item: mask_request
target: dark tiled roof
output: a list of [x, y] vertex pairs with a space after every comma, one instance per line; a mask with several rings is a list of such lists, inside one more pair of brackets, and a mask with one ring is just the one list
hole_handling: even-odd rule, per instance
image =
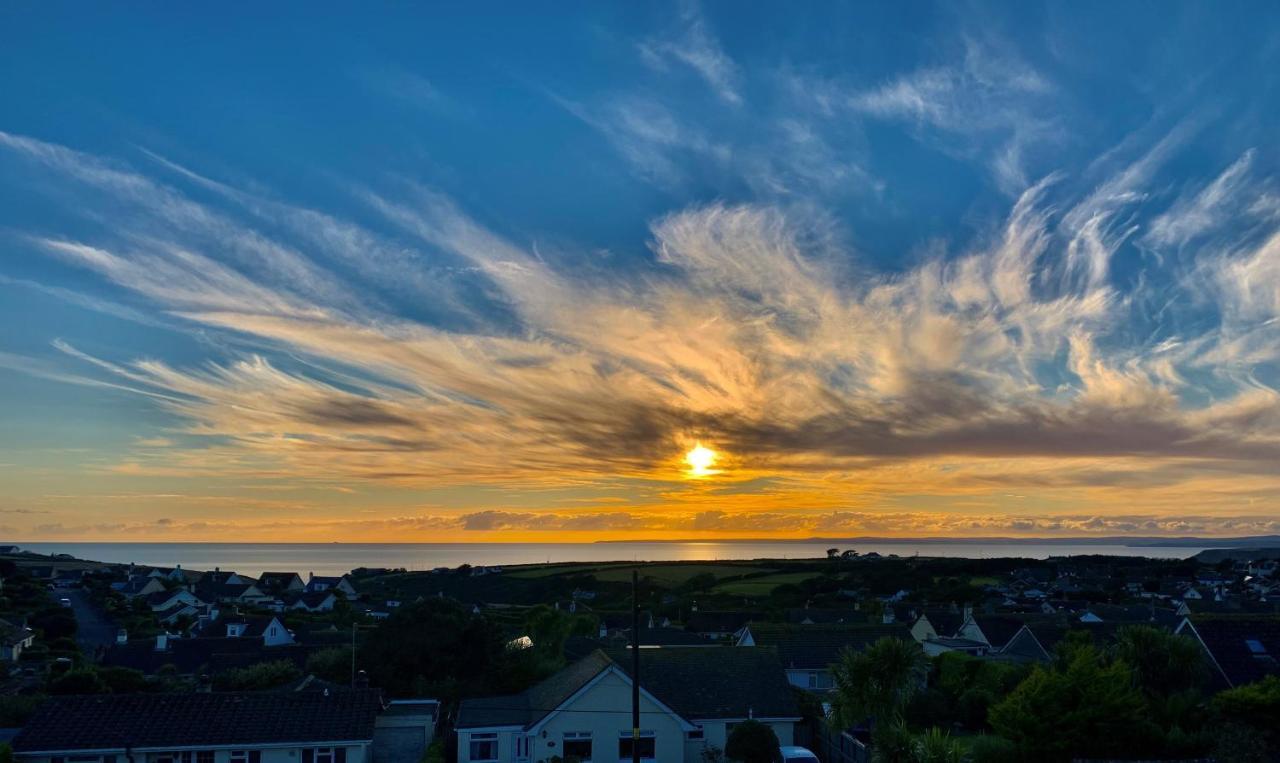
[[299, 742], [355, 741], [372, 740], [375, 717], [381, 706], [380, 693], [371, 689], [324, 693], [312, 692], [133, 694], [57, 697], [41, 705], [12, 744], [16, 752], [89, 750], [87, 749], [162, 748], [179, 746], [223, 746]]
[[752, 623], [749, 629], [755, 645], [775, 649], [783, 666], [790, 669], [813, 670], [824, 669], [837, 661], [841, 652], [846, 648], [861, 650], [884, 637], [904, 639], [911, 639], [907, 625], [902, 623], [882, 625], [788, 625], [769, 623]]
[[975, 615], [972, 619], [986, 637], [993, 648], [998, 649], [1004, 647], [1028, 621], [1028, 619], [1008, 616], [988, 615]]
[[807, 622], [814, 624], [854, 624], [869, 623], [870, 617], [866, 612], [850, 609], [826, 609], [806, 608], [788, 610], [788, 622], [795, 624], [803, 624]]
[[685, 630], [701, 633], [731, 633], [737, 631], [748, 622], [763, 619], [763, 614], [756, 612], [744, 612], [726, 611], [720, 612], [707, 611], [691, 613], [685, 623]]
[[964, 616], [962, 612], [943, 609], [928, 609], [921, 615], [928, 618], [936, 633], [941, 637], [953, 637], [963, 624]]
[[519, 695], [469, 699], [462, 702], [459, 710], [457, 728], [469, 728], [489, 726], [527, 726], [535, 723], [577, 691], [610, 665], [610, 659], [602, 652], [597, 650], [554, 674]]
[[1238, 686], [1260, 680], [1268, 675], [1280, 675], [1280, 617], [1268, 616], [1261, 617], [1193, 616], [1190, 620], [1193, 628], [1219, 668], [1222, 675], [1231, 686]]
[[[641, 686], [647, 691], [686, 720], [721, 718], [770, 717], [799, 717], [789, 684], [775, 653], [767, 649], [738, 648], [670, 647], [641, 650]], [[519, 695], [464, 700], [459, 710], [457, 727], [514, 726], [528, 727], [538, 722], [611, 665], [615, 665], [628, 677], [631, 673], [631, 654], [626, 648], [608, 651], [596, 651]]]
[[148, 640], [113, 645], [107, 649], [102, 660], [105, 665], [135, 669], [149, 675], [155, 674], [167, 665], [172, 665], [179, 675], [193, 675], [203, 672], [211, 674], [234, 668], [245, 667], [256, 663], [283, 660], [291, 660], [300, 667], [304, 666], [307, 658], [313, 649], [297, 645], [265, 646], [260, 639], [216, 637], [169, 639], [169, 649], [158, 652], [154, 647], [154, 641]]
[[[740, 647], [718, 649], [673, 647], [658, 649], [641, 649], [641, 686], [687, 720], [748, 718], [795, 718], [800, 716], [790, 685], [776, 653], [767, 649]], [[625, 673], [630, 676], [632, 655], [628, 649], [608, 653]]]
[[7, 646], [11, 646], [22, 642], [34, 635], [32, 630], [26, 627], [16, 625], [6, 620], [0, 619], [0, 641]]

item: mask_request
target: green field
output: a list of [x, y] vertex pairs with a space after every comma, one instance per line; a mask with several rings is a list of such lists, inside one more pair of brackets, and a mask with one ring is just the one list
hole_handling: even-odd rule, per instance
[[817, 576], [816, 572], [795, 572], [791, 573], [781, 573], [743, 580], [727, 582], [716, 587], [713, 591], [723, 594], [750, 597], [768, 597], [779, 585], [790, 584], [798, 584]]

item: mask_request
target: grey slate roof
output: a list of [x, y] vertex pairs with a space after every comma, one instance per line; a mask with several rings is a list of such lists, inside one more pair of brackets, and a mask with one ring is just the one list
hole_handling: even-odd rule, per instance
[[821, 670], [836, 662], [844, 648], [850, 648], [859, 651], [886, 637], [906, 640], [911, 638], [907, 625], [902, 623], [871, 625], [787, 625], [771, 623], [753, 623], [748, 627], [756, 646], [775, 649], [782, 664], [788, 669]]
[[1190, 622], [1203, 645], [1211, 655], [1222, 676], [1230, 686], [1238, 686], [1261, 680], [1268, 675], [1280, 675], [1280, 616], [1191, 616]]
[[[641, 686], [686, 720], [758, 717], [799, 718], [790, 686], [775, 653], [767, 649], [739, 648], [670, 647], [641, 650]], [[631, 673], [631, 655], [628, 649], [595, 652], [572, 664], [522, 694], [463, 700], [456, 725], [460, 729], [493, 726], [516, 726], [527, 728], [537, 723], [602, 672], [614, 665], [629, 677]]]
[[381, 707], [381, 694], [374, 690], [351, 690], [326, 694], [315, 692], [132, 694], [57, 697], [42, 704], [12, 744], [16, 752], [143, 749], [182, 746], [219, 746], [372, 740], [375, 717]]

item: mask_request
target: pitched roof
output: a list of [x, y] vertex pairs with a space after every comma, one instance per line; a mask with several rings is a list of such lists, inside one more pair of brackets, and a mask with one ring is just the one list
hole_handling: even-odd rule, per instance
[[271, 588], [282, 588], [288, 586], [295, 578], [301, 583], [302, 581], [301, 576], [295, 572], [263, 572], [259, 578], [259, 582], [262, 587]]
[[963, 612], [946, 609], [927, 609], [921, 615], [927, 618], [937, 634], [941, 637], [953, 637], [964, 623]]
[[765, 623], [753, 623], [748, 627], [755, 645], [774, 649], [785, 667], [790, 669], [821, 670], [836, 662], [844, 648], [861, 650], [883, 638], [911, 639], [910, 632], [904, 623], [868, 625], [800, 625]]
[[[641, 687], [686, 720], [722, 718], [770, 717], [787, 718], [800, 717], [791, 690], [775, 653], [765, 649], [741, 648], [712, 649], [696, 647], [641, 649]], [[518, 726], [526, 728], [539, 722], [604, 671], [616, 668], [629, 678], [631, 674], [631, 652], [625, 649], [593, 652], [521, 694], [464, 700], [459, 710], [457, 728], [470, 728], [500, 726]]]
[[763, 614], [756, 612], [724, 611], [701, 611], [690, 614], [685, 623], [685, 630], [703, 633], [729, 633], [737, 631], [748, 622], [763, 618]]
[[1027, 618], [993, 615], [974, 615], [972, 619], [986, 637], [991, 646], [996, 649], [1004, 647], [1023, 626], [1029, 622]]
[[1208, 650], [1221, 673], [1230, 686], [1238, 686], [1260, 680], [1268, 675], [1280, 675], [1280, 617], [1268, 616], [1257, 617], [1231, 616], [1192, 616], [1189, 620], [1204, 647]]
[[56, 697], [42, 704], [12, 744], [16, 752], [165, 748], [177, 746], [220, 746], [279, 743], [372, 740], [375, 718], [381, 706], [381, 694], [374, 690], [351, 690], [326, 694], [311, 692], [132, 694]]
[[816, 624], [869, 623], [871, 617], [865, 612], [852, 609], [831, 609], [805, 608], [803, 609], [790, 609], [787, 614], [788, 622], [795, 624], [803, 624], [807, 623]]
[[[755, 718], [796, 718], [800, 716], [791, 687], [776, 653], [769, 649], [738, 647], [717, 649], [672, 647], [640, 650], [641, 686], [686, 720]], [[608, 653], [624, 673], [631, 676], [631, 650], [616, 650]]]
[[130, 668], [149, 674], [155, 674], [167, 665], [172, 665], [178, 674], [191, 675], [202, 672], [212, 674], [234, 668], [246, 667], [255, 663], [283, 660], [290, 660], [300, 667], [305, 665], [307, 657], [314, 649], [299, 645], [265, 646], [261, 639], [225, 637], [201, 637], [197, 638], [170, 638], [167, 649], [159, 652], [154, 647], [154, 641], [147, 640], [111, 645], [103, 655], [102, 661], [105, 665]]
[[20, 643], [33, 636], [34, 632], [30, 629], [24, 626], [16, 625], [6, 620], [0, 619], [0, 640], [4, 645], [9, 646]]

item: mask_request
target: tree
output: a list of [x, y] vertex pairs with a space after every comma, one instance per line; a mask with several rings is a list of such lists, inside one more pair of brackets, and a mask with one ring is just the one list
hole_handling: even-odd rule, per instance
[[843, 729], [872, 718], [877, 722], [899, 722], [907, 702], [921, 687], [927, 667], [926, 659], [920, 647], [912, 641], [885, 637], [861, 652], [846, 649], [834, 666], [833, 719]]
[[291, 660], [278, 660], [280, 661], [263, 662], [243, 668], [227, 670], [213, 676], [212, 687], [219, 691], [256, 691], [281, 687], [301, 677], [301, 672]]
[[780, 743], [774, 731], [770, 726], [755, 720], [746, 720], [735, 725], [727, 740], [725, 754], [728, 759], [744, 763], [772, 763], [780, 756]]
[[359, 650], [356, 663], [368, 672], [372, 683], [394, 696], [411, 696], [429, 693], [452, 698], [490, 691], [508, 693], [520, 690], [523, 677], [511, 669], [515, 660], [506, 647], [507, 638], [494, 624], [482, 617], [473, 614], [456, 601], [441, 599], [427, 599], [402, 606], [370, 633]]
[[96, 671], [99, 677], [112, 693], [137, 693], [149, 691], [152, 687], [148, 682], [145, 675], [141, 671], [120, 667], [98, 667]]
[[1009, 696], [990, 709], [989, 721], [996, 732], [1015, 743], [1024, 759], [1065, 760], [1073, 756], [1086, 757], [1121, 756], [1159, 742], [1159, 732], [1146, 716], [1144, 697], [1135, 685], [1132, 669], [1122, 661], [1108, 662], [1103, 654], [1091, 644], [1073, 644], [1060, 655], [1056, 665], [1050, 668], [1038, 667]]
[[352, 652], [350, 647], [330, 647], [312, 653], [308, 658], [306, 664], [306, 673], [314, 675], [324, 680], [336, 683], [347, 684], [351, 682]]
[[1220, 760], [1265, 761], [1280, 759], [1280, 676], [1270, 675], [1261, 681], [1220, 692], [1212, 700], [1211, 707], [1218, 729], [1216, 751]]
[[1192, 638], [1173, 634], [1152, 626], [1129, 626], [1119, 630], [1113, 650], [1114, 656], [1134, 668], [1134, 678], [1147, 697], [1163, 697], [1184, 692], [1200, 692], [1208, 676], [1201, 648]]
[[839, 548], [828, 548], [826, 551], [827, 559], [836, 559], [839, 554]]
[[71, 670], [51, 680], [48, 689], [49, 693], [53, 695], [68, 695], [101, 694], [107, 693], [111, 690], [94, 669], [88, 668]]

